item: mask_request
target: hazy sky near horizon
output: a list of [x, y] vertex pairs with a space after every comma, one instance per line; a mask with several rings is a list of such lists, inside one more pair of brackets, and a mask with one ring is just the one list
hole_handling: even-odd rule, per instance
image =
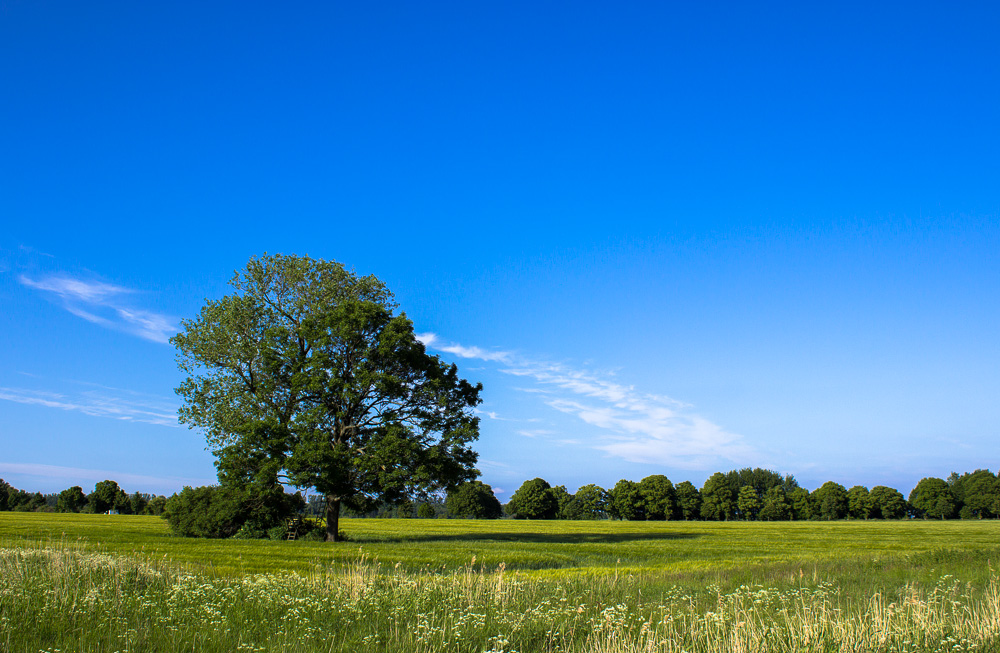
[[126, 490], [167, 493], [216, 478], [202, 434], [177, 425], [175, 388], [182, 379], [167, 340], [209, 298], [224, 296], [231, 273], [264, 251], [333, 259], [385, 281], [429, 348], [484, 384], [479, 469], [503, 499], [535, 475], [569, 488], [661, 473], [699, 485], [714, 472], [756, 465], [795, 475], [804, 486], [886, 484], [907, 492], [923, 477], [1000, 466], [1000, 255], [1000, 57], [994, 35], [1000, 12], [993, 3], [769, 4], [459, 3], [159, 3], [10, 1], [0, 9], [0, 222], [0, 476], [17, 487], [48, 492], [113, 478]]

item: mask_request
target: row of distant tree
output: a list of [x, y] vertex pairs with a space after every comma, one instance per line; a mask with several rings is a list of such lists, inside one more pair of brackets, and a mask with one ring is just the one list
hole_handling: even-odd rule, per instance
[[[870, 519], [976, 519], [1000, 517], [1000, 479], [988, 470], [950, 475], [947, 479], [923, 478], [906, 498], [899, 490], [885, 486], [847, 488], [830, 481], [811, 492], [800, 486], [793, 476], [759, 468], [746, 468], [711, 475], [700, 489], [689, 481], [673, 484], [665, 475], [651, 475], [639, 481], [622, 480], [609, 490], [593, 484], [580, 487], [574, 495], [563, 486], [552, 486], [541, 477], [524, 482], [504, 506], [489, 486], [479, 481], [463, 484], [443, 497], [426, 497], [392, 505], [386, 504], [364, 513], [345, 511], [346, 517], [370, 517], [563, 519], [570, 520], [605, 519], [636, 520], [733, 520], [756, 521]], [[323, 497], [309, 497], [307, 511], [317, 516], [322, 515]]]
[[[675, 485], [665, 475], [651, 475], [639, 481], [620, 480], [611, 490], [592, 484], [582, 486], [573, 494], [540, 478], [525, 481], [504, 506], [488, 485], [478, 481], [464, 483], [443, 497], [425, 497], [346, 516], [492, 519], [506, 517], [518, 519], [727, 520], [760, 521], [929, 518], [938, 519], [979, 519], [1000, 517], [1000, 478], [988, 470], [952, 474], [946, 479], [930, 477], [921, 480], [906, 499], [898, 490], [885, 486], [847, 488], [831, 480], [811, 492], [800, 486], [793, 476], [759, 468], [747, 468], [712, 474], [699, 489], [687, 480]], [[183, 519], [204, 521], [212, 512], [226, 512], [226, 518], [212, 519], [212, 526], [199, 529], [224, 537], [259, 521], [253, 532], [282, 527], [283, 520], [298, 510], [322, 515], [322, 498], [287, 494], [276, 488], [264, 493], [216, 488], [188, 488], [170, 498], [136, 492], [128, 495], [112, 480], [99, 481], [88, 495], [78, 485], [53, 494], [32, 493], [14, 488], [0, 478], [0, 511], [144, 514], [170, 516], [172, 524]], [[201, 534], [198, 528], [174, 528], [185, 534]], [[216, 529], [216, 522], [227, 525]]]
[[43, 494], [38, 492], [32, 493], [13, 487], [0, 478], [0, 511], [82, 513], [102, 514], [112, 510], [121, 514], [162, 515], [167, 498], [136, 492], [130, 495], [124, 492], [115, 481], [109, 480], [98, 482], [91, 493], [85, 494], [81, 486], [74, 486], [57, 493]]
[[860, 485], [849, 488], [831, 481], [810, 492], [799, 485], [793, 476], [759, 468], [745, 468], [711, 475], [700, 489], [687, 480], [675, 485], [664, 475], [651, 475], [639, 481], [622, 480], [608, 490], [592, 484], [583, 486], [573, 495], [562, 486], [552, 487], [542, 478], [525, 481], [502, 510], [510, 517], [525, 519], [713, 520], [775, 521], [792, 520], [888, 519], [917, 518], [952, 519], [1000, 518], [1000, 479], [987, 469], [963, 474], [952, 473], [947, 479], [923, 478], [906, 499], [898, 490], [885, 486], [869, 488]]

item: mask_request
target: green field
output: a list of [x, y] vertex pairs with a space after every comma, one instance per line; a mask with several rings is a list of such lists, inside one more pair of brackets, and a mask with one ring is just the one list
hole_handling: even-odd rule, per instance
[[29, 513], [0, 513], [0, 541], [47, 541], [82, 542], [108, 552], [138, 554], [188, 565], [200, 571], [224, 574], [292, 571], [305, 572], [317, 565], [334, 565], [356, 560], [360, 552], [389, 566], [400, 565], [405, 571], [452, 570], [468, 565], [474, 556], [477, 566], [495, 567], [503, 562], [507, 569], [538, 572], [547, 575], [585, 571], [636, 572], [683, 576], [692, 572], [745, 572], [748, 568], [803, 567], [858, 561], [904, 561], [913, 556], [943, 550], [977, 553], [1000, 548], [1000, 521], [676, 522], [349, 519], [341, 520], [350, 542], [342, 543], [187, 539], [172, 536], [165, 521], [156, 517]]
[[8, 651], [272, 650], [501, 651], [711, 651], [752, 650], [992, 651], [1000, 648], [1000, 589], [992, 567], [1000, 557], [1000, 521], [714, 523], [710, 522], [567, 522], [344, 519], [341, 524], [351, 541], [342, 544], [173, 538], [163, 520], [153, 517], [0, 512], [0, 649]]

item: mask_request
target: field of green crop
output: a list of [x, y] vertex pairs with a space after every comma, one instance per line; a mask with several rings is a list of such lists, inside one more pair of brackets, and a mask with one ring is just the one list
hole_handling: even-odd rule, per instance
[[994, 651], [1000, 649], [1000, 585], [993, 569], [1000, 556], [1000, 521], [779, 523], [549, 522], [442, 520], [342, 520], [349, 543], [194, 540], [171, 536], [164, 522], [156, 517], [0, 513], [0, 650], [9, 651], [272, 651], [715, 651]]

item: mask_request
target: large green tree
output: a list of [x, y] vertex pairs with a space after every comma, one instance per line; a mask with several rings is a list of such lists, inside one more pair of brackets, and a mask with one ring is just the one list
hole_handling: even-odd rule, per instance
[[643, 502], [646, 520], [670, 520], [676, 518], [677, 509], [675, 488], [670, 480], [664, 475], [658, 474], [645, 477], [638, 484], [638, 490]]
[[795, 487], [786, 493], [786, 498], [790, 508], [790, 519], [801, 521], [811, 519], [815, 511], [814, 511], [812, 499], [808, 490], [802, 487]]
[[492, 488], [488, 485], [477, 480], [465, 483], [448, 492], [446, 502], [448, 513], [450, 517], [480, 519], [496, 519], [501, 517], [503, 512], [501, 504], [494, 494]]
[[790, 519], [792, 512], [791, 508], [786, 497], [785, 491], [783, 486], [774, 486], [767, 490], [764, 496], [761, 508], [757, 518], [763, 521], [780, 521]]
[[128, 497], [115, 481], [111, 480], [106, 480], [97, 483], [93, 492], [87, 496], [89, 512], [100, 514], [113, 509], [122, 512], [127, 512], [126, 508], [129, 506]]
[[638, 483], [623, 478], [609, 491], [608, 510], [612, 517], [623, 520], [642, 520], [646, 519], [645, 502], [640, 492]]
[[972, 516], [980, 518], [992, 517], [998, 514], [997, 509], [1000, 505], [1000, 485], [996, 476], [987, 469], [975, 470], [972, 474], [964, 475], [963, 486], [965, 494], [964, 499], [965, 506], [970, 510]]
[[675, 490], [679, 512], [682, 519], [686, 520], [698, 519], [700, 515], [701, 505], [701, 498], [700, 493], [696, 487], [689, 481], [684, 481], [676, 485]]
[[606, 516], [608, 491], [594, 484], [588, 484], [579, 488], [563, 512], [566, 519], [585, 520], [601, 519]]
[[852, 486], [848, 491], [848, 514], [851, 519], [867, 519], [871, 516], [872, 506], [868, 489], [860, 485]]
[[398, 502], [409, 496], [453, 487], [478, 475], [471, 443], [478, 438], [478, 418], [473, 414], [482, 387], [459, 378], [456, 368], [427, 353], [404, 314], [398, 314], [390, 291], [374, 276], [359, 277], [339, 263], [296, 256], [266, 255], [251, 260], [230, 282], [235, 292], [217, 300], [208, 300], [196, 319], [182, 321], [183, 331], [170, 340], [178, 348], [178, 366], [188, 377], [177, 390], [184, 401], [179, 413], [181, 422], [204, 430], [224, 485], [272, 487], [280, 482], [315, 489], [325, 497], [328, 542], [340, 539], [338, 527], [341, 506], [363, 511], [383, 502]]
[[701, 514], [704, 519], [709, 520], [727, 521], [735, 516], [737, 496], [737, 490], [731, 483], [731, 479], [721, 472], [717, 472], [707, 479], [700, 492], [702, 502], [701, 509]]
[[507, 506], [508, 514], [517, 519], [554, 519], [557, 515], [559, 507], [558, 499], [548, 482], [540, 478], [536, 478], [524, 482], [512, 496]]
[[60, 492], [57, 500], [56, 511], [62, 513], [71, 513], [80, 512], [81, 508], [86, 504], [87, 500], [81, 486], [74, 486]]
[[876, 518], [887, 519], [900, 519], [906, 516], [906, 510], [907, 506], [906, 501], [902, 494], [896, 489], [885, 486], [874, 486], [870, 493], [870, 498], [873, 508], [873, 514]]
[[925, 477], [919, 482], [910, 493], [909, 501], [919, 517], [942, 519], [951, 518], [956, 511], [956, 503], [947, 482], [941, 478]]
[[837, 520], [845, 518], [848, 514], [849, 506], [847, 490], [841, 485], [829, 480], [813, 492], [812, 501], [820, 519], [827, 520]]

